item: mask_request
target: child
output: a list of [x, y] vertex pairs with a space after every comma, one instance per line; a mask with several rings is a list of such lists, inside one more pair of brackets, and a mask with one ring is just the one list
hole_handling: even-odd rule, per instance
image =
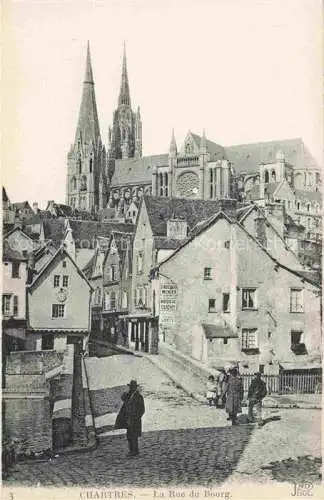
[[209, 406], [212, 406], [212, 404], [215, 404], [216, 400], [216, 396], [217, 390], [215, 382], [215, 379], [213, 375], [211, 375], [208, 377], [207, 388], [207, 392], [206, 397], [209, 403]]

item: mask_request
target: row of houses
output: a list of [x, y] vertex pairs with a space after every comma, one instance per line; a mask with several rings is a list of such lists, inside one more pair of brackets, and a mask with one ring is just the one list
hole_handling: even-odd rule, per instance
[[[8, 336], [17, 348], [39, 349], [48, 346], [55, 349], [63, 349], [74, 331], [94, 339], [115, 343], [150, 353], [158, 353], [158, 342], [168, 342], [184, 353], [206, 364], [219, 365], [229, 360], [241, 361], [249, 370], [266, 363], [269, 370], [277, 370], [287, 362], [305, 366], [318, 356], [320, 343], [321, 293], [319, 271], [306, 266], [300, 255], [300, 228], [291, 220], [282, 203], [269, 203], [264, 207], [228, 199], [215, 201], [144, 196], [134, 224], [111, 220], [107, 222], [86, 221], [65, 217], [44, 218], [37, 227], [27, 218], [23, 227], [15, 227], [5, 235], [9, 250], [4, 253], [5, 267], [18, 256], [13, 251], [21, 250], [21, 295], [26, 288], [26, 298], [15, 299], [12, 291], [13, 277], [4, 293], [3, 305], [7, 329], [12, 319], [25, 321], [24, 333]], [[68, 264], [69, 272], [59, 269], [61, 260]], [[22, 316], [17, 316], [17, 300], [22, 303]]]

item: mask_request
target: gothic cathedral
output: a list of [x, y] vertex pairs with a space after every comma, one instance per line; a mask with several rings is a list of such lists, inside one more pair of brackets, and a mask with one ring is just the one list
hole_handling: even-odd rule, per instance
[[142, 126], [139, 107], [134, 113], [131, 104], [127, 67], [126, 52], [124, 47], [121, 84], [118, 102], [118, 106], [113, 115], [113, 126], [109, 127], [108, 146], [107, 153], [101, 139], [94, 85], [89, 42], [87, 47], [86, 68], [80, 109], [74, 144], [72, 144], [68, 155], [66, 196], [68, 205], [76, 209], [93, 213], [107, 205], [109, 180], [114, 170], [115, 161], [119, 159], [138, 158], [142, 157]]

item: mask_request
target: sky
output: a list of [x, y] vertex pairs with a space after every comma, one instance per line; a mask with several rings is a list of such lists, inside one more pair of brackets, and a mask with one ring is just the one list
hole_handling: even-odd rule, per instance
[[87, 39], [90, 45], [102, 141], [107, 144], [108, 129], [117, 101], [120, 83], [123, 45], [125, 40], [132, 104], [134, 108], [140, 105], [143, 124], [143, 155], [167, 153], [173, 127], [179, 147], [189, 129], [200, 135], [205, 128], [207, 138], [225, 146], [245, 143], [301, 137], [322, 166], [322, 6], [319, 0], [44, 0], [3, 0], [2, 107], [2, 180], [12, 201], [38, 201], [41, 207], [49, 200], [65, 202], [67, 152], [74, 139], [84, 76]]

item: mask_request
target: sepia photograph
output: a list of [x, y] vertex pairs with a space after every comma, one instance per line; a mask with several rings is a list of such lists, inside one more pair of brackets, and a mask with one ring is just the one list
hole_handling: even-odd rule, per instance
[[323, 6], [319, 0], [2, 0], [2, 134], [1, 149], [2, 177], [2, 489], [4, 500], [109, 499], [262, 499], [322, 496], [322, 316]]

